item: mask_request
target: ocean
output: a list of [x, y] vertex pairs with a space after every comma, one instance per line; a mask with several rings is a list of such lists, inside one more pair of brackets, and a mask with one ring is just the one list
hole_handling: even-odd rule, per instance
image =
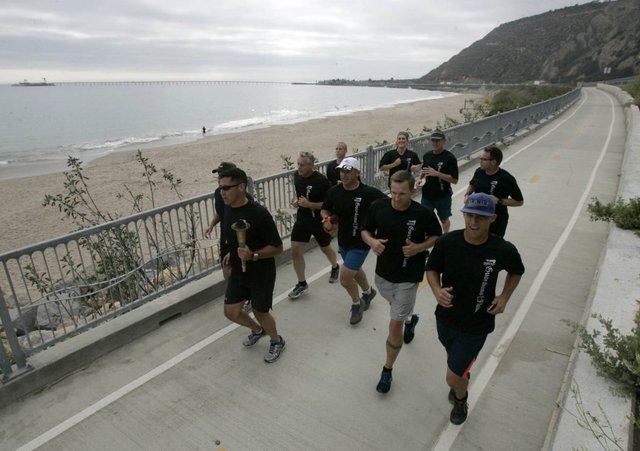
[[349, 114], [354, 112], [392, 106], [401, 103], [445, 97], [453, 94], [444, 92], [420, 90], [339, 86], [299, 85], [283, 83], [227, 82], [186, 83], [168, 83], [60, 84], [50, 87], [22, 87], [0, 86], [0, 167], [5, 178], [10, 177], [12, 164], [23, 169], [31, 164], [42, 166], [66, 161], [68, 154], [77, 157], [86, 162], [112, 152], [144, 147], [153, 147], [196, 140], [203, 137], [202, 127], [206, 128], [208, 134], [235, 132], [277, 124], [292, 123], [328, 116]]

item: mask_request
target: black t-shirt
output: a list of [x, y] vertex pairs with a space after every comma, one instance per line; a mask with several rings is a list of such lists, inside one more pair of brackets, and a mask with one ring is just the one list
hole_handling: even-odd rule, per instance
[[[487, 175], [485, 171], [478, 167], [475, 172], [470, 183], [473, 187], [475, 192], [480, 192], [496, 196], [498, 198], [503, 199], [510, 197], [518, 201], [523, 201], [523, 196], [515, 178], [508, 172], [501, 168], [493, 175]], [[498, 216], [508, 217], [508, 210], [506, 206], [497, 204], [495, 209]]]
[[[450, 152], [445, 150], [439, 154], [436, 154], [432, 151], [424, 153], [422, 167], [425, 168], [430, 167], [438, 171], [451, 176], [457, 180], [459, 176], [457, 158]], [[452, 195], [452, 191], [451, 184], [437, 177], [425, 177], [425, 183], [422, 189], [423, 196], [429, 199], [438, 199], [443, 197]]]
[[389, 180], [394, 173], [403, 170], [407, 170], [411, 172], [411, 166], [422, 163], [416, 153], [410, 150], [405, 150], [404, 154], [400, 155], [397, 149], [393, 149], [386, 152], [380, 160], [379, 167], [384, 165], [391, 164], [399, 158], [401, 159], [401, 164], [389, 170]]
[[[282, 241], [280, 237], [275, 223], [270, 213], [264, 207], [250, 200], [247, 204], [236, 208], [227, 207], [222, 228], [222, 239], [229, 251], [231, 266], [234, 271], [241, 271], [241, 261], [237, 254], [238, 243], [236, 233], [231, 226], [241, 219], [245, 220], [250, 226], [246, 233], [246, 246], [255, 251], [269, 245], [278, 247], [282, 245]], [[245, 276], [247, 281], [260, 281], [267, 277], [275, 272], [275, 258], [262, 258], [257, 261], [246, 261], [246, 271]]]
[[[294, 175], [295, 192], [297, 197], [304, 196], [311, 202], [315, 203], [323, 201], [326, 193], [330, 187], [329, 182], [325, 176], [315, 170], [309, 177], [302, 177], [296, 172]], [[297, 216], [297, 221], [311, 221], [321, 223], [321, 218], [320, 211], [308, 208], [298, 207]]]
[[331, 186], [337, 185], [340, 180], [340, 173], [338, 168], [337, 170], [338, 163], [336, 159], [327, 164], [326, 172], [326, 176]]
[[520, 256], [514, 245], [495, 235], [490, 234], [487, 242], [480, 245], [474, 245], [464, 241], [464, 230], [457, 230], [440, 237], [436, 242], [427, 261], [427, 271], [435, 271], [441, 274], [441, 287], [453, 287], [453, 307], [445, 308], [438, 305], [435, 312], [437, 319], [457, 329], [477, 333], [491, 333], [495, 327], [495, 317], [486, 311], [496, 296], [496, 286], [499, 272], [503, 270], [515, 275], [522, 275], [525, 270]]
[[338, 229], [338, 242], [341, 247], [346, 248], [354, 248], [367, 249], [370, 247], [363, 242], [360, 234], [361, 228], [370, 206], [375, 200], [388, 197], [376, 188], [360, 183], [357, 189], [350, 191], [345, 189], [343, 185], [339, 184], [333, 187], [328, 191], [323, 204], [322, 209], [327, 210], [333, 215], [337, 215], [339, 220]]
[[401, 211], [394, 209], [391, 203], [391, 199], [383, 199], [373, 202], [362, 227], [378, 239], [387, 239], [384, 252], [377, 258], [376, 269], [376, 274], [393, 283], [408, 282], [418, 283], [423, 280], [426, 255], [425, 251], [408, 258], [403, 255], [402, 248], [407, 240], [417, 243], [423, 243], [429, 236], [441, 236], [442, 230], [439, 221], [433, 212], [424, 207], [416, 201], [412, 201], [408, 209]]

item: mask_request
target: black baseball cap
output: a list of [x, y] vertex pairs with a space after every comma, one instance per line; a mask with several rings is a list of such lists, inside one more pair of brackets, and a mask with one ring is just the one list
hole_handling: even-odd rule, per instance
[[212, 170], [212, 173], [217, 173], [225, 171], [233, 168], [237, 168], [235, 164], [230, 162], [222, 162], [218, 167]]

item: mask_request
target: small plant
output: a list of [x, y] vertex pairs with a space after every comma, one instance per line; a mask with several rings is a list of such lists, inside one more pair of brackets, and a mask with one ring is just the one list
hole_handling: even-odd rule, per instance
[[616, 437], [613, 427], [609, 418], [599, 402], [597, 405], [600, 412], [596, 416], [590, 411], [586, 409], [581, 396], [580, 390], [577, 384], [573, 383], [571, 387], [571, 394], [576, 406], [576, 414], [566, 409], [564, 410], [575, 418], [578, 426], [587, 431], [596, 439], [603, 450], [617, 449], [622, 451], [624, 449], [620, 444], [620, 438]]
[[623, 89], [629, 93], [634, 99], [635, 106], [636, 105], [640, 107], [640, 80], [636, 80], [631, 83], [624, 86]]
[[581, 324], [567, 321], [572, 330], [578, 334], [580, 341], [578, 347], [591, 357], [592, 362], [598, 373], [620, 384], [622, 392], [635, 394], [640, 388], [640, 309], [634, 317], [634, 327], [629, 335], [623, 335], [617, 328], [613, 327], [612, 321], [599, 315], [592, 315], [602, 326], [603, 331], [597, 330], [589, 331]]
[[[113, 305], [114, 301], [125, 304], [156, 291], [162, 279], [180, 280], [188, 274], [194, 262], [196, 226], [199, 215], [190, 208], [186, 208], [183, 215], [178, 218], [180, 236], [175, 235], [176, 229], [168, 226], [163, 218], [150, 218], [141, 225], [129, 226], [125, 224], [103, 229], [78, 239], [78, 244], [85, 256], [89, 255], [93, 264], [90, 270], [85, 270], [83, 265], [70, 252], [60, 257], [61, 271], [60, 278], [51, 277], [48, 272], [40, 270], [32, 263], [24, 267], [26, 278], [45, 299], [58, 299], [63, 294], [63, 288], [71, 279], [81, 298], [80, 302], [89, 307], [97, 314], [105, 314], [109, 305]], [[103, 209], [95, 202], [80, 159], [69, 157], [67, 163], [69, 171], [64, 172], [64, 193], [54, 195], [46, 194], [42, 205], [56, 208], [80, 229], [95, 226], [118, 219], [119, 215]], [[156, 194], [161, 184], [167, 184], [180, 200], [184, 198], [178, 189], [183, 181], [164, 169], [160, 171], [138, 150], [136, 160], [143, 168], [142, 176], [148, 189], [147, 194], [135, 193], [128, 185], [124, 185], [124, 193], [115, 194], [117, 198], [130, 200], [133, 212], [143, 212], [145, 200], [151, 204], [147, 209], [156, 207]], [[140, 236], [145, 236], [147, 242], [143, 247]], [[189, 258], [183, 256], [183, 250], [189, 254]], [[146, 261], [152, 259], [153, 263]]]
[[637, 230], [640, 230], [640, 197], [634, 197], [627, 202], [619, 198], [616, 202], [612, 202], [605, 204], [601, 203], [597, 198], [592, 198], [592, 202], [588, 206], [588, 210], [592, 221], [600, 220], [608, 222], [613, 221], [619, 228], [630, 230], [636, 230], [636, 234], [639, 234]]
[[294, 164], [292, 161], [292, 157], [281, 154], [280, 157], [283, 162], [283, 169], [288, 171], [294, 169]]
[[443, 123], [443, 128], [446, 129], [451, 128], [455, 126], [460, 125], [460, 122], [446, 115]]

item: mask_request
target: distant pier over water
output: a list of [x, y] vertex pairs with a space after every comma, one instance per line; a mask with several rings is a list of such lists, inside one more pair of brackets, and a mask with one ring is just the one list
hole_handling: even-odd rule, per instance
[[132, 85], [136, 86], [145, 85], [208, 85], [206, 84], [219, 85], [246, 84], [279, 84], [283, 85], [298, 84], [291, 82], [265, 81], [244, 81], [240, 80], [236, 81], [216, 80], [193, 80], [189, 81], [185, 80], [181, 81], [176, 81], [87, 81], [65, 82], [60, 82], [56, 83], [56, 86], [102, 86], [115, 85], [119, 86]]

